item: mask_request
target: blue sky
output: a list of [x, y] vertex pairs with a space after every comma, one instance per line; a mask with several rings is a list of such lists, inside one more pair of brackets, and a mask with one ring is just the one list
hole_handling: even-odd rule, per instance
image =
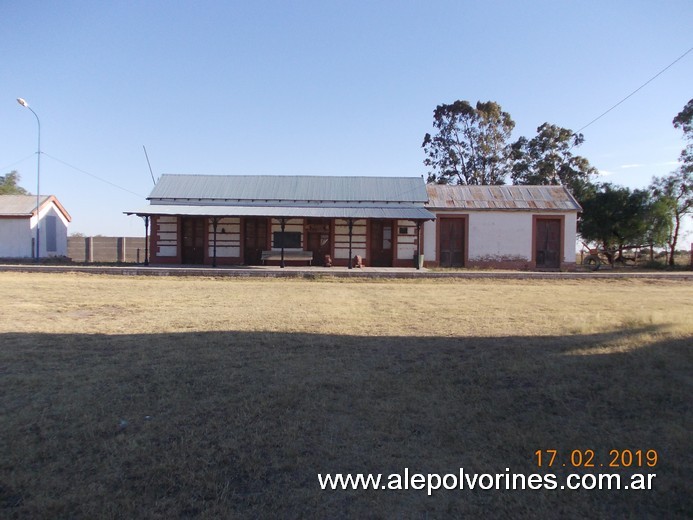
[[[424, 176], [422, 138], [431, 128], [435, 105], [460, 99], [497, 101], [516, 121], [514, 137], [533, 136], [538, 125], [548, 122], [577, 130], [628, 95], [693, 46], [693, 4], [688, 0], [660, 2], [634, 1], [358, 1], [62, 1], [0, 1], [0, 22], [4, 30], [0, 51], [0, 174], [17, 169], [27, 190], [36, 190], [36, 119], [14, 99], [24, 97], [42, 120], [41, 192], [55, 194], [73, 216], [71, 232], [121, 236], [142, 235], [142, 220], [121, 213], [144, 205], [153, 185], [142, 147], [146, 146], [156, 178], [163, 173]], [[653, 176], [672, 172], [684, 142], [670, 122], [693, 95], [693, 51], [628, 100], [583, 131], [587, 142], [576, 151], [605, 173], [604, 179], [634, 188], [647, 186]]]

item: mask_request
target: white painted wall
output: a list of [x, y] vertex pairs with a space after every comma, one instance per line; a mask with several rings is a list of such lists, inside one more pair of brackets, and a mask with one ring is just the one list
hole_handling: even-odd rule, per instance
[[32, 244], [33, 230], [30, 224], [30, 219], [26, 218], [18, 219], [1, 218], [0, 221], [0, 258], [30, 258], [32, 255]]
[[[31, 258], [33, 254], [32, 247], [32, 241], [35, 237], [35, 227], [38, 219], [34, 216], [29, 218], [5, 219], [0, 219], [0, 258]], [[67, 238], [69, 222], [53, 203], [48, 204], [44, 205], [40, 213], [40, 254], [41, 258], [56, 256], [67, 256]], [[56, 251], [47, 251], [46, 217], [56, 217]]]
[[[521, 260], [531, 261], [532, 254], [533, 215], [539, 215], [550, 218], [551, 213], [538, 213], [515, 211], [471, 211], [464, 213], [440, 211], [434, 211], [438, 217], [466, 216], [469, 222], [468, 233], [468, 262], [502, 260]], [[576, 239], [577, 212], [553, 214], [558, 217], [565, 216], [563, 263], [574, 263], [576, 259], [575, 245]], [[424, 253], [426, 261], [437, 261], [436, 238], [436, 222], [429, 221], [424, 223]]]
[[[336, 219], [335, 224], [335, 243], [334, 247], [336, 259], [349, 259], [349, 234], [348, 221], [344, 219]], [[367, 246], [366, 242], [367, 232], [367, 221], [363, 219], [353, 221], [352, 236], [352, 258], [358, 254], [362, 258], [367, 258]]]
[[521, 259], [530, 261], [532, 256], [532, 214], [517, 212], [478, 212], [469, 214], [468, 258], [470, 262], [474, 261], [512, 259]]
[[[397, 220], [394, 232], [397, 236], [397, 253], [396, 258], [399, 260], [403, 260], [407, 261], [413, 259], [416, 253], [416, 222], [405, 220]], [[407, 231], [404, 233], [401, 231]]]
[[[44, 207], [41, 212], [40, 235], [40, 257], [67, 256], [67, 241], [68, 227], [69, 223], [62, 213], [52, 202], [51, 204]], [[48, 251], [47, 230], [46, 217], [56, 217], [56, 251]]]
[[[217, 258], [230, 257], [240, 257], [241, 226], [239, 217], [222, 218], [218, 221], [217, 230], [217, 250], [216, 252]], [[211, 219], [209, 219], [208, 226], [208, 240], [209, 248], [208, 255], [211, 259], [214, 255], [214, 227]]]
[[157, 245], [158, 251], [155, 256], [164, 257], [176, 257], [178, 250], [178, 219], [174, 216], [159, 216], [156, 221], [156, 230], [152, 230], [152, 232], [158, 235]]
[[423, 252], [426, 262], [430, 261], [437, 262], [436, 235], [436, 221], [425, 221], [423, 227]]
[[565, 215], [565, 227], [564, 231], [565, 235], [564, 246], [564, 262], [569, 263], [575, 263], [576, 261], [577, 222], [577, 213], [573, 212]]

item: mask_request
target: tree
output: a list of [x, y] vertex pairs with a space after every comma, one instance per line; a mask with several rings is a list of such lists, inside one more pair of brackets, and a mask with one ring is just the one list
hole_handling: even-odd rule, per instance
[[686, 148], [681, 152], [680, 159], [683, 171], [689, 173], [693, 172], [693, 99], [691, 99], [672, 121], [674, 127], [683, 131], [684, 137], [687, 141]]
[[693, 168], [687, 168], [685, 164], [668, 176], [654, 179], [650, 188], [655, 198], [667, 211], [670, 223], [668, 236], [666, 241], [669, 248], [669, 257], [668, 261], [670, 266], [674, 266], [674, 255], [678, 241], [682, 221], [686, 215], [693, 213]]
[[585, 191], [590, 183], [590, 176], [597, 173], [596, 168], [592, 167], [586, 158], [572, 154], [571, 150], [584, 142], [583, 134], [575, 134], [571, 130], [547, 123], [537, 127], [537, 135], [530, 140], [525, 137], [521, 137], [511, 145], [512, 173], [513, 184], [528, 185], [566, 185], [579, 201], [588, 195]]
[[670, 206], [667, 200], [653, 198], [649, 206], [646, 218], [647, 223], [644, 244], [649, 245], [650, 257], [650, 261], [654, 261], [654, 246], [658, 247], [667, 246], [672, 228], [672, 221], [670, 213]]
[[616, 251], [620, 255], [625, 246], [639, 246], [647, 243], [648, 227], [648, 216], [651, 210], [651, 204], [649, 192], [645, 190], [631, 190], [625, 187], [615, 186], [610, 183], [604, 183], [596, 186], [582, 202], [583, 214], [578, 224], [580, 236], [586, 241], [598, 243], [605, 251], [610, 263], [616, 259]]
[[20, 186], [18, 184], [20, 180], [20, 176], [18, 172], [13, 170], [5, 175], [0, 177], [0, 195], [27, 195], [30, 193]]
[[441, 184], [459, 184], [480, 185], [503, 184], [509, 172], [509, 152], [508, 141], [515, 124], [510, 115], [502, 110], [500, 105], [492, 101], [484, 102], [479, 101], [474, 108], [468, 101], [457, 101], [451, 104], [438, 105], [434, 112], [434, 127], [438, 132], [434, 135], [426, 133], [422, 146], [427, 156], [423, 163], [430, 168], [427, 182], [435, 182]]

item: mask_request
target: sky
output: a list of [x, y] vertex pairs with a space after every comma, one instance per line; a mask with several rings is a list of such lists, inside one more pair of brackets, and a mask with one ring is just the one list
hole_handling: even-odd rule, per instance
[[0, 0], [0, 175], [17, 169], [23, 188], [36, 193], [38, 122], [15, 98], [25, 98], [41, 120], [41, 193], [55, 195], [71, 215], [70, 233], [112, 236], [142, 236], [143, 219], [122, 213], [145, 206], [153, 184], [143, 146], [147, 151], [155, 179], [165, 173], [201, 174], [426, 176], [422, 140], [431, 131], [435, 106], [457, 100], [498, 102], [516, 122], [513, 138], [533, 136], [544, 121], [578, 131], [681, 57], [686, 55], [613, 110], [582, 130], [586, 143], [574, 150], [602, 172], [600, 179], [633, 188], [646, 188], [653, 177], [673, 172], [685, 143], [671, 121], [693, 95], [693, 51], [693, 8], [691, 0], [478, 1], [384, 1], [336, 0], [306, 1], [98, 1]]

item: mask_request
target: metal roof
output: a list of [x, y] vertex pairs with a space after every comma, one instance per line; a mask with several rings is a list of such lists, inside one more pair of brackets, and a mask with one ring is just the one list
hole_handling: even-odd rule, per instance
[[377, 207], [366, 207], [280, 206], [231, 206], [209, 205], [175, 205], [153, 204], [140, 209], [124, 212], [129, 215], [150, 216], [189, 216], [212, 217], [251, 217], [255, 216], [281, 218], [346, 218], [361, 219], [365, 218], [378, 219], [429, 220], [435, 219], [434, 215], [423, 207], [409, 206]]
[[[11, 218], [29, 218], [36, 214], [36, 195], [0, 195], [0, 217]], [[52, 203], [63, 215], [65, 219], [70, 223], [71, 217], [54, 195], [45, 195], [38, 198], [42, 209], [46, 204]]]
[[159, 180], [148, 198], [162, 200], [184, 199], [246, 201], [304, 201], [311, 202], [322, 201], [345, 202], [412, 202], [425, 203], [428, 199], [423, 179], [419, 177], [366, 177], [312, 176], [257, 176], [249, 175], [229, 176], [207, 175], [180, 175], [164, 174]]
[[581, 207], [569, 191], [563, 186], [503, 186], [495, 185], [489, 186], [467, 185], [440, 185], [430, 184], [426, 186], [429, 199], [427, 207], [431, 209], [508, 210], [543, 210], [566, 211], [582, 211]]
[[[5, 216], [27, 217], [33, 215], [36, 209], [36, 196], [32, 195], [0, 195], [0, 215]], [[42, 205], [48, 197], [43, 196], [39, 198]]]

